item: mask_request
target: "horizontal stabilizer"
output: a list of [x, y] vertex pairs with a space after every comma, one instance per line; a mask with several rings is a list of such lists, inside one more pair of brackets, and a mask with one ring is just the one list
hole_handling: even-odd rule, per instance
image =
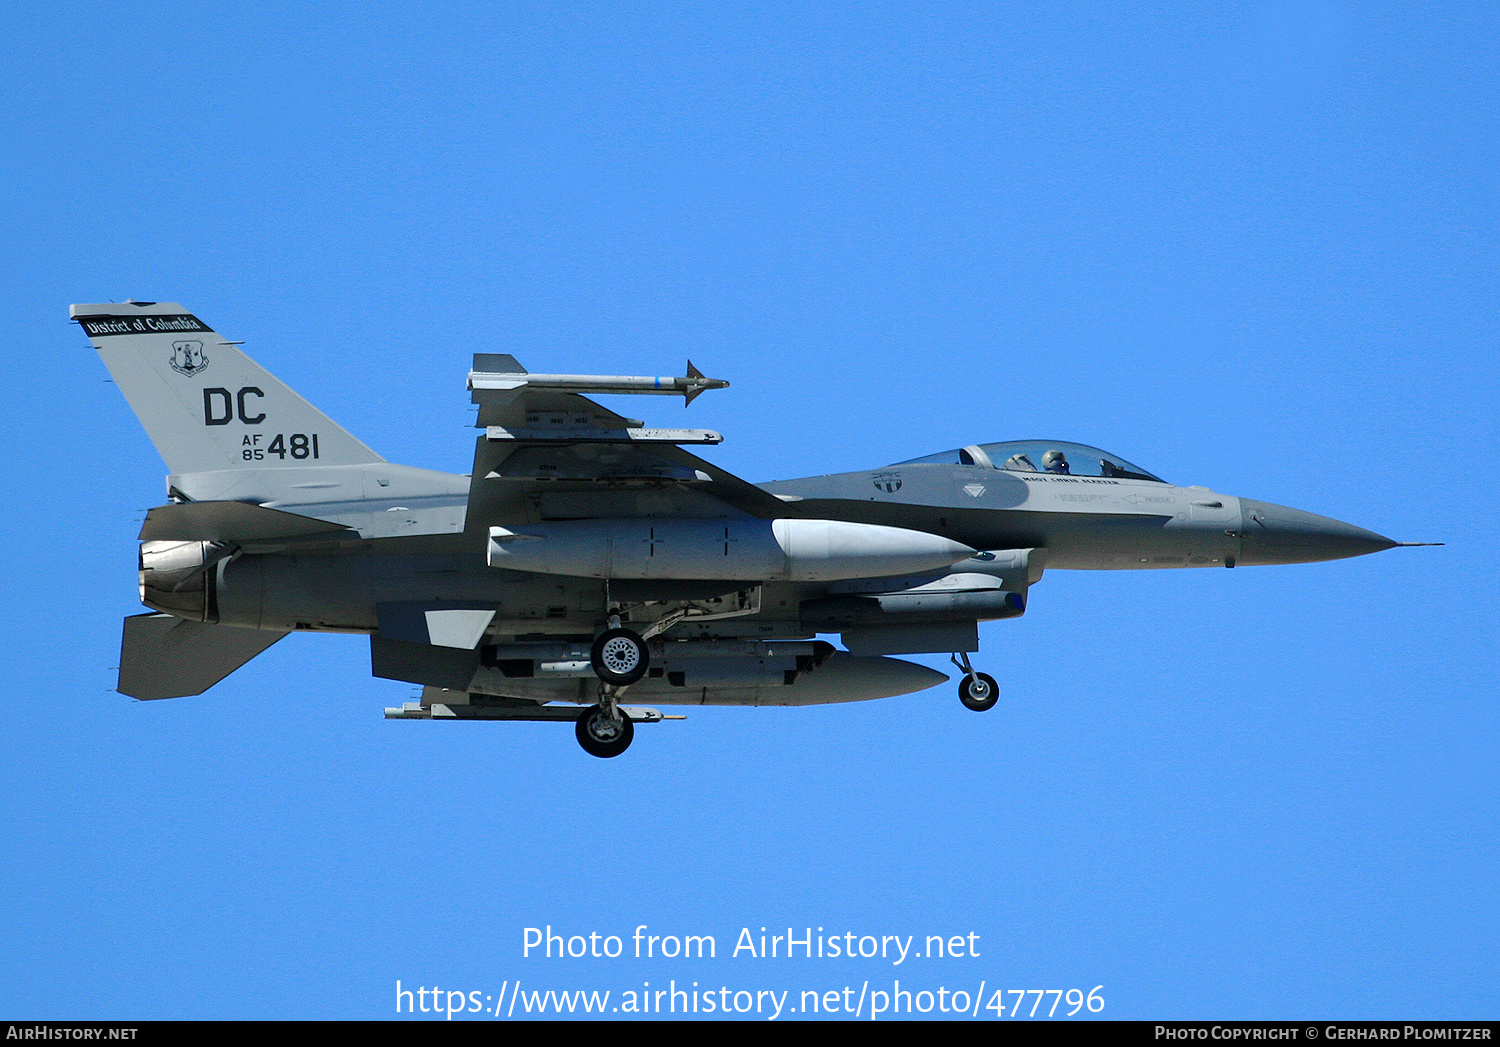
[[237, 501], [201, 501], [165, 505], [150, 509], [139, 536], [141, 541], [166, 540], [232, 542], [238, 543], [319, 536], [332, 537], [340, 533], [353, 537], [359, 536], [340, 524]]
[[205, 624], [162, 614], [144, 614], [124, 618], [118, 688], [121, 693], [143, 700], [188, 696], [202, 693], [282, 638], [288, 633]]

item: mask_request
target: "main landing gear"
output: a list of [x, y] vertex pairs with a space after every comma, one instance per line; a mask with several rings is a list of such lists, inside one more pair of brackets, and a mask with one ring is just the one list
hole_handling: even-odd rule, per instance
[[619, 615], [611, 615], [606, 629], [596, 637], [591, 649], [591, 665], [601, 683], [599, 703], [585, 710], [577, 721], [576, 736], [583, 749], [595, 757], [610, 758], [625, 752], [633, 740], [634, 730], [632, 718], [618, 707], [618, 700], [626, 688], [646, 676], [650, 662], [650, 652], [645, 638], [631, 630], [621, 627]]
[[648, 671], [650, 659], [649, 647], [643, 638], [633, 631], [616, 626], [608, 629], [598, 635], [591, 648], [591, 663], [596, 675], [606, 684], [618, 687], [625, 687], [642, 679]]
[[971, 664], [967, 653], [960, 652], [952, 656], [952, 662], [966, 673], [958, 688], [960, 700], [966, 708], [978, 712], [987, 711], [997, 704], [999, 696], [998, 686], [994, 678], [987, 674], [975, 672]]
[[634, 732], [633, 723], [629, 715], [619, 709], [615, 701], [609, 700], [586, 709], [577, 721], [576, 736], [583, 749], [591, 755], [602, 758], [609, 758], [620, 755], [631, 745]]

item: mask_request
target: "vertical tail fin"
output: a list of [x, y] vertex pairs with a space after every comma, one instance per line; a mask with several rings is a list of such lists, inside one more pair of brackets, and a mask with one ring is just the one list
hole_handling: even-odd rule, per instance
[[172, 474], [249, 468], [308, 465], [347, 465], [379, 462], [383, 459], [176, 303], [126, 303], [72, 305], [69, 315], [81, 324]]

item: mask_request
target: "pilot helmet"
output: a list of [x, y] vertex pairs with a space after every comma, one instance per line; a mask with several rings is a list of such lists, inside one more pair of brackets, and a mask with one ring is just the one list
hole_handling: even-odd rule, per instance
[[1042, 459], [1043, 468], [1048, 472], [1068, 473], [1069, 466], [1066, 458], [1062, 451], [1055, 449], [1050, 449], [1043, 454]]

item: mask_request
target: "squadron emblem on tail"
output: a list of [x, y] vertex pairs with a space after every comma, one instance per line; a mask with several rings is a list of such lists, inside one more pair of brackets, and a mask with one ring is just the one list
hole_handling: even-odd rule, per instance
[[204, 371], [210, 362], [205, 354], [202, 341], [185, 340], [172, 343], [171, 367], [178, 372], [190, 377]]

